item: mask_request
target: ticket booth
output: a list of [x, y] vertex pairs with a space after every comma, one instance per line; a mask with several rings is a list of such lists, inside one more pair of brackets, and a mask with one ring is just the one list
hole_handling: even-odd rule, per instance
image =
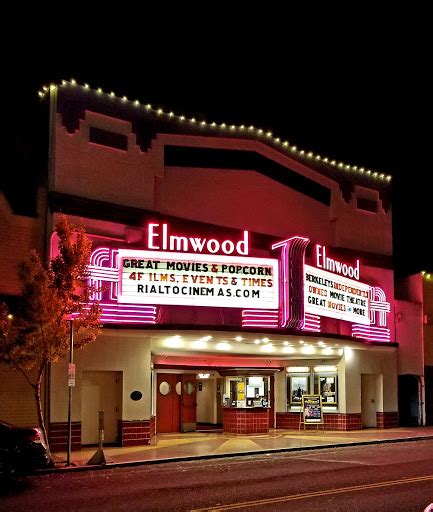
[[269, 432], [270, 423], [271, 399], [271, 380], [269, 376], [252, 375], [243, 376], [229, 376], [225, 377], [224, 385], [223, 404], [223, 429], [224, 433], [243, 434], [265, 433]]

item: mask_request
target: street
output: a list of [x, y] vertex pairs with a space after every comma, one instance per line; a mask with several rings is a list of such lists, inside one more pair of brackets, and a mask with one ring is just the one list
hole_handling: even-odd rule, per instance
[[433, 500], [433, 440], [424, 440], [413, 442], [386, 443], [374, 445], [218, 459], [63, 473], [23, 477], [7, 485], [2, 482], [1, 495], [1, 511], [85, 511], [90, 510], [123, 511], [252, 510], [262, 511], [283, 510], [305, 511], [309, 510], [344, 511], [423, 511]]

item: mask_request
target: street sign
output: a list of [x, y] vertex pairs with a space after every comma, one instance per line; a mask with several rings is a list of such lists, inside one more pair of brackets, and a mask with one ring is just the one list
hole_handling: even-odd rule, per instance
[[75, 373], [76, 367], [74, 363], [69, 363], [68, 366], [68, 386], [70, 387], [74, 387], [75, 385]]

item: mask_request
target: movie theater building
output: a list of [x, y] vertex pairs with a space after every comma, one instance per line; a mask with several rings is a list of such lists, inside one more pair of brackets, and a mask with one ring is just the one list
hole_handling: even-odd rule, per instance
[[[40, 95], [50, 97], [49, 233], [53, 232], [59, 212], [84, 225], [93, 242], [89, 277], [100, 289], [95, 298], [101, 302], [104, 330], [95, 343], [75, 353], [76, 375], [72, 407], [74, 447], [97, 442], [99, 409], [105, 410], [105, 441], [126, 446], [148, 444], [156, 433], [195, 431], [198, 424], [221, 425], [224, 432], [234, 434], [265, 433], [271, 428], [299, 428], [302, 394], [321, 395], [326, 429], [387, 428], [398, 424], [397, 373], [397, 344], [395, 339], [390, 196], [390, 177], [303, 151], [263, 130], [245, 126], [228, 126], [185, 117], [71, 82], [45, 89]], [[65, 447], [68, 394], [67, 362], [52, 365], [50, 380], [50, 428], [53, 448]], [[57, 241], [51, 236], [47, 242], [55, 255]]]

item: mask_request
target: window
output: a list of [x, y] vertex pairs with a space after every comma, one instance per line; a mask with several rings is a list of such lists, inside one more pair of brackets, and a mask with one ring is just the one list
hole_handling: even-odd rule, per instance
[[223, 405], [227, 407], [239, 407], [243, 408], [248, 407], [269, 407], [269, 400], [270, 386], [269, 377], [255, 376], [251, 376], [249, 377], [226, 377], [225, 388], [225, 392], [223, 398]]
[[322, 401], [323, 406], [330, 405], [337, 405], [337, 376], [328, 374], [315, 374], [315, 387], [317, 390], [317, 394], [321, 395]]
[[377, 201], [375, 200], [365, 198], [361, 197], [357, 197], [357, 208], [362, 210], [367, 211], [374, 213], [377, 213]]
[[302, 402], [302, 396], [305, 394], [313, 394], [322, 396], [322, 403], [324, 407], [329, 407], [335, 410], [338, 406], [338, 375], [337, 366], [329, 366], [303, 367], [287, 367], [287, 410], [299, 410]]
[[89, 132], [89, 142], [113, 148], [122, 150], [127, 151], [128, 147], [128, 139], [126, 135], [119, 134], [98, 128], [94, 127], [90, 127]]

